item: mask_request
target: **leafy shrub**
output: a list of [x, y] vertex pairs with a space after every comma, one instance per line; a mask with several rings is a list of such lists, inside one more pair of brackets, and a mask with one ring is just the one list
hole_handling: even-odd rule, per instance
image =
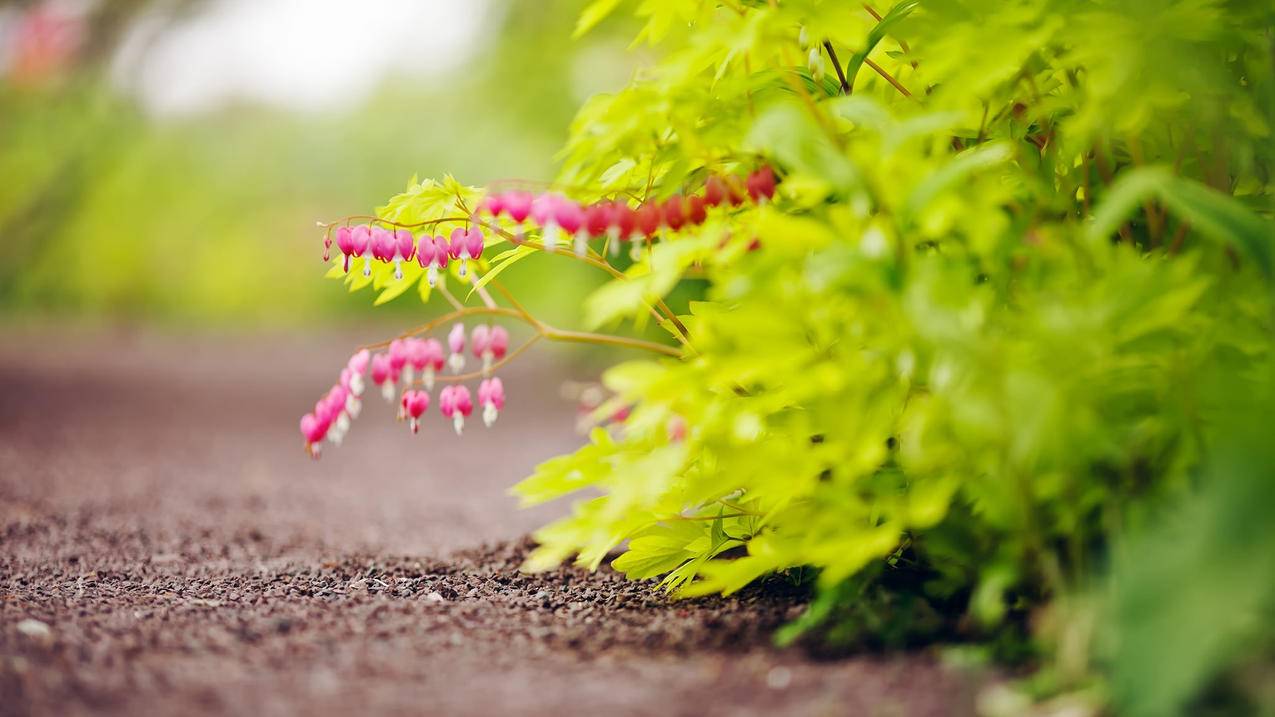
[[[580, 494], [571, 515], [540, 530], [531, 569], [570, 559], [594, 568], [619, 548], [614, 568], [684, 596], [734, 592], [764, 575], [813, 567], [819, 597], [798, 629], [834, 616], [847, 637], [903, 644], [916, 637], [987, 637], [1002, 629], [1023, 632], [1043, 605], [1088, 590], [1116, 540], [1138, 531], [1206, 483], [1218, 425], [1237, 395], [1269, 396], [1275, 227], [1271, 177], [1275, 99], [1271, 7], [1266, 3], [1195, 0], [1075, 1], [906, 0], [879, 10], [857, 3], [642, 0], [640, 41], [664, 48], [662, 58], [619, 93], [595, 96], [580, 111], [565, 149], [558, 189], [577, 200], [688, 201], [771, 167], [780, 180], [773, 200], [717, 205], [698, 223], [666, 228], [631, 263], [589, 250], [615, 276], [583, 306], [589, 329], [657, 320], [679, 356], [621, 363], [604, 375], [615, 396], [596, 415], [633, 406], [620, 431], [597, 429], [579, 452], [547, 461], [514, 489], [527, 505]], [[379, 220], [408, 226], [457, 214], [522, 243], [481, 266], [479, 285], [550, 242], [538, 225], [478, 214], [484, 190], [417, 182], [378, 213]], [[688, 280], [703, 289], [680, 318], [661, 310], [660, 299]], [[394, 282], [386, 264], [365, 280], [396, 296], [421, 275]], [[621, 2], [598, 0], [583, 13], [580, 33], [605, 19]], [[1068, 652], [1066, 632], [1040, 628], [1038, 644]], [[1021, 656], [1021, 643], [1009, 642], [1002, 654]]]

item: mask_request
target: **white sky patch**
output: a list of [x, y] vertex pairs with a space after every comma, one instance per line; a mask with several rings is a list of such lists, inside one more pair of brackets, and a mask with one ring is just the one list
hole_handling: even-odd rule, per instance
[[387, 76], [398, 73], [428, 83], [457, 70], [475, 55], [493, 24], [500, 21], [488, 0], [219, 0], [198, 14], [172, 22], [154, 16], [139, 23], [121, 49], [113, 68], [116, 81], [137, 94], [148, 110], [157, 115], [189, 115], [210, 111], [236, 101], [257, 102], [297, 111], [341, 111], [362, 102]]

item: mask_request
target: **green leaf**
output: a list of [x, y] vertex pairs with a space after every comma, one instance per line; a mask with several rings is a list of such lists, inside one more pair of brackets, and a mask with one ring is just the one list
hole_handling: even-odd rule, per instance
[[579, 38], [588, 32], [612, 13], [619, 5], [622, 0], [594, 0], [580, 13], [572, 38]]
[[1212, 240], [1232, 245], [1253, 263], [1266, 278], [1270, 279], [1275, 271], [1275, 222], [1257, 215], [1235, 199], [1189, 179], [1176, 176], [1168, 167], [1148, 165], [1122, 173], [1107, 192], [1103, 202], [1095, 212], [1087, 233], [1089, 241], [1103, 240], [1115, 234], [1119, 227], [1148, 199], [1159, 199], [1171, 211], [1190, 223], [1193, 229]]

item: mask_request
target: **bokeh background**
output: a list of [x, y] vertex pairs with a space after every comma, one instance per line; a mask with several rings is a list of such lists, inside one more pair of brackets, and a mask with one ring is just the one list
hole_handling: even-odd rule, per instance
[[[642, 62], [642, 53], [625, 52], [630, 29], [614, 23], [576, 42], [570, 38], [581, 0], [363, 0], [41, 0], [0, 3], [0, 229], [5, 253], [0, 265], [0, 305], [11, 320], [140, 322], [159, 326], [279, 327], [362, 320], [371, 312], [371, 292], [348, 298], [337, 282], [324, 280], [317, 220], [369, 211], [402, 188], [410, 177], [450, 174], [476, 186], [502, 178], [552, 179], [555, 150], [561, 145], [574, 110], [588, 95], [622, 86]], [[550, 316], [566, 317], [596, 279], [554, 263], [527, 262], [507, 276], [514, 285], [554, 287], [533, 297]], [[422, 313], [411, 291], [378, 314], [377, 321]]]
[[[544, 459], [575, 449], [583, 440], [578, 423], [602, 367], [618, 356], [588, 347], [543, 343], [502, 372], [510, 402], [496, 426], [485, 432], [477, 421], [458, 439], [435, 408], [421, 436], [412, 437], [380, 397], [371, 397], [347, 440], [314, 463], [303, 450], [296, 422], [331, 385], [357, 345], [384, 340], [449, 309], [438, 295], [427, 307], [413, 291], [377, 308], [371, 291], [352, 294], [326, 274], [319, 221], [369, 212], [419, 177], [454, 176], [478, 186], [500, 179], [550, 180], [575, 109], [588, 95], [622, 87], [650, 57], [628, 47], [633, 30], [619, 17], [579, 41], [570, 38], [584, 0], [0, 0], [0, 514], [0, 522], [34, 526], [69, 520], [111, 534], [137, 532], [177, 544], [195, 534], [213, 546], [260, 533], [271, 550], [294, 554], [429, 554], [524, 535], [566, 507], [522, 511], [506, 491]], [[532, 257], [501, 278], [541, 318], [564, 327], [578, 326], [580, 301], [606, 277], [555, 257]]]

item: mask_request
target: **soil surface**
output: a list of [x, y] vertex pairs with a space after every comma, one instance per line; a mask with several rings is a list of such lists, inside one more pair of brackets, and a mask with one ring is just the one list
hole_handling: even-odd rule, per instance
[[973, 713], [978, 681], [928, 654], [866, 655], [827, 661], [771, 645], [771, 630], [802, 612], [804, 597], [777, 584], [748, 590], [735, 598], [672, 602], [605, 569], [592, 574], [571, 568], [528, 576], [517, 569], [530, 545], [524, 534], [564, 510], [562, 505], [522, 512], [505, 491], [537, 462], [578, 445], [574, 405], [558, 396], [568, 368], [547, 359], [516, 364], [503, 374], [510, 402], [493, 429], [472, 425], [458, 440], [436, 412], [418, 437], [393, 420], [392, 409], [371, 398], [344, 445], [311, 462], [301, 450], [296, 418], [327, 388], [353, 345], [390, 333], [384, 329], [332, 336], [185, 336], [102, 329], [52, 332], [9, 328], [0, 350], [0, 715], [148, 714], [646, 714], [957, 715]]

